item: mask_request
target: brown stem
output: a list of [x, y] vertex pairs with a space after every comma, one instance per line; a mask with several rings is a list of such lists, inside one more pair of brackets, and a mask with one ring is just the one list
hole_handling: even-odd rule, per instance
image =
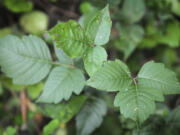
[[27, 89], [23, 89], [21, 92], [21, 111], [23, 124], [27, 123], [26, 122], [27, 114], [27, 103], [26, 94], [25, 90]]

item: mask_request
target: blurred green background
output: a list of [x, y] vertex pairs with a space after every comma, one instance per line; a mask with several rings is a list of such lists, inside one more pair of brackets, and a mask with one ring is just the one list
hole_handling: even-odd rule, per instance
[[[113, 60], [118, 58], [126, 62], [135, 77], [140, 68], [146, 61], [151, 60], [164, 63], [169, 68], [173, 70], [180, 79], [180, 0], [0, 0], [0, 38], [1, 38], [8, 34], [13, 34], [20, 37], [26, 34], [33, 34], [42, 38], [48, 43], [51, 50], [53, 48], [51, 39], [47, 33], [47, 30], [51, 28], [57, 23], [73, 19], [77, 21], [82, 25], [86, 25], [91, 17], [99, 10], [103, 8], [106, 4], [110, 4], [110, 11], [113, 24], [110, 41], [106, 46], [108, 53], [108, 59]], [[0, 70], [0, 135], [41, 135], [43, 130], [47, 130], [47, 133], [58, 135], [75, 135], [76, 130], [74, 113], [68, 111], [74, 107], [75, 112], [79, 113], [77, 108], [81, 108], [81, 102], [83, 102], [84, 98], [74, 98], [67, 106], [66, 103], [55, 105], [50, 105], [36, 104], [36, 99], [43, 89], [44, 82], [32, 86], [28, 86], [25, 91], [22, 86], [12, 84], [12, 80], [6, 77]], [[105, 99], [107, 107], [107, 113], [100, 127], [95, 130], [91, 135], [176, 135], [180, 134], [180, 95], [167, 96], [164, 103], [157, 103], [157, 112], [149, 118], [141, 127], [137, 127], [137, 124], [133, 121], [124, 118], [119, 112], [119, 108], [113, 108], [113, 100], [114, 94], [109, 94], [102, 92], [93, 91], [98, 95], [101, 95]], [[62, 121], [61, 123], [56, 122], [56, 117], [61, 117]], [[78, 102], [78, 107], [74, 102]]]

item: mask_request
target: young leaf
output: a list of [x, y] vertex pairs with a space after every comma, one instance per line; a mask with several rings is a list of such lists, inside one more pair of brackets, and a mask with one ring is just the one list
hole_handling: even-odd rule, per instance
[[84, 86], [85, 82], [85, 80], [84, 76], [80, 70], [76, 68], [75, 68], [57, 67], [53, 69], [49, 76], [42, 94], [41, 95], [38, 100], [38, 102], [51, 103], [57, 103], [63, 100], [63, 99], [68, 100], [72, 94], [73, 92], [77, 94], [79, 94], [82, 90]]
[[49, 50], [44, 41], [39, 38], [35, 36], [24, 36], [21, 40], [15, 36], [9, 35], [1, 39], [0, 40], [0, 66], [2, 67], [2, 71], [6, 73], [7, 76], [13, 78], [13, 82], [16, 84], [31, 85], [36, 83], [40, 81], [46, 77], [50, 70], [52, 65], [51, 64], [51, 56]]
[[70, 22], [62, 23], [58, 24], [49, 31], [49, 33], [53, 40], [55, 40], [57, 48], [61, 48], [66, 54], [72, 58], [78, 57], [79, 56], [83, 56], [84, 53], [88, 47], [88, 45], [92, 45], [91, 44], [88, 40], [86, 35], [85, 34], [84, 30], [82, 29], [78, 23], [72, 20], [68, 21]]
[[103, 120], [103, 118], [105, 115], [107, 111], [107, 107], [105, 101], [99, 98], [97, 99], [89, 100], [87, 101], [82, 109], [76, 117], [76, 121], [77, 135], [88, 135], [92, 133], [95, 129], [99, 127]]
[[122, 11], [122, 14], [126, 20], [126, 21], [130, 23], [134, 23], [138, 21], [142, 18], [145, 13], [145, 7], [144, 0], [125, 0], [123, 4], [123, 7], [121, 13]]
[[99, 68], [99, 70], [92, 75], [90, 79], [89, 79], [87, 83], [88, 85], [101, 90], [112, 91], [117, 91], [125, 87], [126, 87], [131, 84], [132, 81], [129, 69], [128, 68], [124, 63], [119, 60], [115, 60], [117, 61], [109, 61], [105, 63], [103, 67]]
[[49, 135], [53, 133], [55, 129], [57, 129], [60, 125], [60, 123], [58, 119], [54, 119], [50, 121], [43, 129], [43, 135]]
[[[137, 121], [141, 123], [147, 119], [149, 115], [153, 113], [155, 110], [155, 101], [164, 101], [163, 94], [173, 94], [180, 93], [180, 85], [174, 73], [168, 69], [165, 68], [163, 64], [157, 63], [153, 63], [155, 62], [151, 61], [145, 64], [144, 65], [138, 74], [137, 78], [132, 80], [134, 80], [134, 84], [129, 85], [132, 83], [131, 77], [129, 76], [129, 72], [125, 64], [121, 64], [123, 63], [117, 60], [113, 62], [109, 62], [109, 68], [107, 68], [108, 63], [103, 66], [105, 67], [101, 67], [90, 79], [88, 84], [93, 87], [98, 89], [105, 90], [111, 87], [117, 87], [116, 89], [120, 91], [115, 98], [114, 102], [115, 106], [120, 106], [120, 110], [123, 115], [128, 118], [130, 118]], [[106, 78], [110, 78], [108, 83], [107, 81], [106, 83]], [[107, 84], [111, 85], [110, 87]]]
[[76, 96], [71, 99], [71, 100], [66, 103], [56, 104], [43, 104], [42, 108], [42, 112], [47, 116], [52, 118], [53, 119], [58, 119], [62, 124], [62, 122], [65, 123], [69, 122], [74, 116], [75, 115], [79, 112], [82, 106], [86, 100], [88, 98], [85, 96]]
[[87, 72], [90, 76], [94, 74], [92, 73], [94, 73], [102, 66], [103, 62], [107, 60], [107, 54], [105, 49], [99, 46], [95, 46], [97, 47], [91, 48], [89, 49], [87, 53], [84, 57], [83, 60], [84, 58], [84, 65]]
[[87, 26], [86, 31], [87, 34], [91, 42], [92, 42], [96, 45], [102, 45], [106, 44], [109, 40], [111, 30], [112, 22], [110, 16], [109, 10], [109, 6], [107, 5], [105, 8], [98, 12], [96, 16], [91, 20]]

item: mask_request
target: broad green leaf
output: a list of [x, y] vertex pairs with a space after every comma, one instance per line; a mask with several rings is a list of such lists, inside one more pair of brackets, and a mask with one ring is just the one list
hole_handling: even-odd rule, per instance
[[91, 43], [89, 42], [87, 37], [84, 31], [78, 23], [72, 20], [69, 21], [65, 23], [62, 23], [58, 24], [49, 31], [49, 33], [52, 38], [56, 43], [57, 48], [61, 48], [66, 54], [72, 58], [78, 57], [79, 56], [83, 56], [83, 55], [88, 47], [89, 46], [91, 46]]
[[176, 74], [170, 70], [166, 68], [165, 68], [164, 64], [156, 63], [155, 63], [152, 61], [150, 61], [143, 66], [138, 74], [138, 82], [144, 84], [142, 85], [146, 85], [148, 87], [154, 88], [161, 91], [165, 94], [175, 94], [180, 93], [180, 85], [178, 79], [176, 78]]
[[91, 42], [95, 44], [96, 45], [102, 45], [106, 44], [109, 40], [111, 30], [112, 22], [110, 16], [109, 10], [109, 6], [107, 5], [106, 7], [97, 13], [95, 17], [91, 20], [87, 26], [86, 30], [86, 34], [87, 34]]
[[177, 47], [179, 46], [180, 38], [180, 26], [179, 22], [175, 21], [176, 22], [172, 22], [167, 25], [166, 32], [164, 35], [160, 36], [158, 40], [160, 42], [158, 43], [165, 44], [166, 44], [170, 46], [171, 47]]
[[144, 32], [143, 28], [139, 25], [135, 25], [129, 24], [130, 25], [117, 24], [117, 27], [120, 34], [118, 35], [120, 36], [118, 40], [115, 41], [115, 47], [121, 51], [123, 51], [124, 55], [124, 59], [126, 60], [130, 56], [137, 46], [141, 41], [143, 37], [144, 33]]
[[138, 84], [140, 85], [133, 85], [132, 83], [132, 85], [124, 89], [121, 89], [120, 91], [115, 98], [115, 99], [114, 103], [116, 107], [120, 106], [120, 110], [123, 115], [127, 118], [130, 118], [141, 123], [145, 121], [143, 120], [146, 120], [150, 114], [154, 113], [155, 109], [155, 104], [154, 100], [156, 99], [158, 101], [163, 101], [163, 99], [162, 92], [157, 90], [150, 87], [146, 87], [145, 85]]
[[42, 112], [47, 116], [52, 118], [53, 119], [57, 119], [61, 122], [66, 123], [74, 117], [74, 115], [76, 115], [80, 110], [85, 101], [86, 101], [87, 97], [85, 96], [76, 96], [71, 99], [71, 100], [66, 103], [56, 104], [43, 104], [42, 108]]
[[15, 135], [16, 133], [16, 129], [10, 126], [9, 125], [3, 133], [3, 135]]
[[35, 99], [39, 96], [41, 91], [43, 90], [44, 84], [45, 83], [40, 82], [40, 83], [33, 85], [27, 87], [27, 92], [31, 99]]
[[44, 88], [43, 92], [38, 100], [38, 102], [51, 103], [57, 103], [63, 100], [63, 99], [68, 100], [74, 91], [75, 94], [80, 94], [80, 93], [83, 89], [85, 83], [85, 79], [83, 74], [80, 69], [75, 68], [57, 67], [55, 67], [50, 74]]
[[4, 3], [6, 7], [7, 8], [11, 11], [16, 13], [23, 12], [27, 12], [32, 10], [33, 8], [33, 3], [31, 1], [25, 0], [5, 0], [5, 3]]
[[125, 87], [126, 87], [131, 84], [132, 81], [129, 69], [128, 68], [124, 63], [119, 60], [115, 60], [117, 61], [109, 61], [105, 63], [104, 63], [103, 67], [99, 68], [99, 70], [92, 75], [90, 79], [89, 79], [87, 83], [88, 85], [101, 90], [110, 91], [117, 91]]
[[102, 66], [103, 62], [107, 60], [107, 54], [105, 49], [99, 46], [95, 46], [97, 47], [91, 48], [89, 49], [83, 59], [84, 59], [84, 65], [87, 72], [90, 76], [92, 75]]
[[97, 99], [88, 100], [85, 104], [84, 106], [76, 117], [76, 121], [77, 135], [88, 135], [92, 133], [95, 129], [99, 127], [103, 120], [103, 118], [105, 115], [107, 111], [107, 107], [105, 101], [103, 99], [99, 98], [98, 99], [96, 98]]
[[55, 53], [60, 63], [72, 65], [73, 63], [72, 59], [68, 56], [66, 55], [62, 49], [58, 48], [55, 46], [54, 45], [55, 51]]
[[134, 23], [138, 21], [144, 16], [146, 8], [145, 10], [145, 7], [144, 0], [125, 0], [123, 4], [122, 11], [121, 11], [123, 16], [126, 20], [127, 21], [125, 22]]
[[49, 135], [53, 133], [55, 129], [57, 129], [60, 125], [60, 123], [58, 119], [54, 119], [50, 121], [43, 129], [43, 135]]
[[2, 70], [8, 77], [13, 78], [13, 83], [17, 84], [30, 85], [34, 84], [40, 81], [46, 77], [49, 72], [51, 68], [51, 58], [49, 50], [44, 41], [37, 37], [32, 35], [23, 37], [22, 40], [16, 37], [16, 36], [9, 35], [2, 38], [0, 40], [0, 65], [2, 68]]

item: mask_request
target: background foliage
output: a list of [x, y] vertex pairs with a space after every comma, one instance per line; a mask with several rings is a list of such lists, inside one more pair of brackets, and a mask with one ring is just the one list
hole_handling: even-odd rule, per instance
[[[180, 135], [180, 99], [179, 95], [175, 95], [163, 96], [163, 94], [174, 94], [179, 93], [178, 79], [180, 79], [180, 1], [176, 0], [66, 0], [0, 0], [0, 63], [1, 67], [0, 72], [0, 135], [47, 135], [51, 134], [58, 135], [87, 135], [91, 134], [96, 135], [157, 135]], [[134, 91], [127, 94], [125, 87], [135, 80], [131, 78], [137, 79], [137, 85], [139, 94], [144, 94], [146, 98], [134, 98], [131, 103], [129, 98], [134, 96], [137, 89], [130, 85], [127, 89]], [[147, 106], [143, 108], [137, 111], [135, 102], [143, 102], [144, 100]], [[148, 81], [144, 78], [156, 77], [167, 84], [152, 81]], [[150, 89], [151, 93], [145, 93], [144, 89]], [[127, 77], [127, 79], [118, 78], [118, 75]], [[84, 88], [85, 80], [88, 80], [87, 84]], [[132, 106], [126, 107], [129, 102]], [[157, 62], [162, 64], [157, 64], [150, 60]], [[113, 92], [119, 89], [119, 93]], [[62, 44], [61, 50], [58, 46]], [[124, 73], [119, 69], [123, 68]], [[121, 112], [119, 114], [119, 105]], [[105, 62], [108, 58], [109, 62]], [[104, 67], [100, 67], [103, 63]], [[100, 91], [96, 89], [105, 90]]]

